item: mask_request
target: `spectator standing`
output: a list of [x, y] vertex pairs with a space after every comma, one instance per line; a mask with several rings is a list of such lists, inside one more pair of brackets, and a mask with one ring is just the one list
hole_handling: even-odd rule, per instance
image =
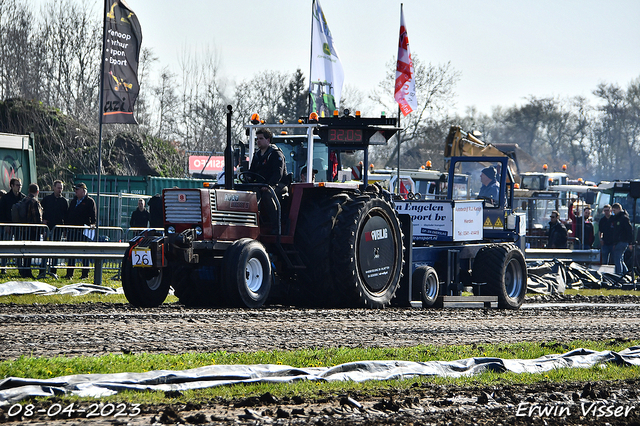
[[[11, 212], [13, 205], [21, 201], [26, 196], [21, 192], [22, 184], [20, 178], [12, 178], [10, 181], [10, 191], [0, 199], [0, 223], [13, 223]], [[14, 230], [10, 227], [6, 227], [3, 231], [2, 236], [2, 240], [11, 240], [13, 235]], [[19, 257], [16, 261], [16, 265], [20, 268], [24, 265], [24, 260]], [[7, 258], [2, 258], [2, 266], [6, 266]], [[23, 269], [19, 269], [20, 273], [23, 274], [25, 270]]]
[[[38, 185], [34, 183], [29, 185], [28, 194], [26, 197], [27, 202], [26, 217], [26, 224], [43, 224], [42, 214], [43, 216], [43, 209], [38, 199], [39, 189]], [[29, 278], [33, 278], [31, 270], [31, 258], [25, 258], [23, 265], [24, 269], [21, 273], [21, 276]], [[34, 228], [28, 230], [28, 232], [25, 236], [32, 241], [38, 241], [42, 234], [42, 230]], [[41, 272], [38, 277], [40, 278], [44, 277], [44, 271]]]
[[[64, 184], [60, 179], [53, 182], [53, 193], [44, 197], [41, 203], [43, 208], [43, 223], [47, 225], [52, 232], [56, 225], [65, 225], [65, 219], [68, 209], [68, 201], [62, 194]], [[50, 270], [51, 273], [56, 274], [57, 257], [50, 260], [52, 266]]]
[[141, 228], [147, 228], [149, 223], [150, 214], [145, 208], [145, 200], [141, 198], [138, 201], [138, 205], [137, 209], [133, 211], [130, 220], [130, 227]]
[[13, 205], [21, 201], [25, 196], [21, 191], [22, 183], [19, 178], [12, 178], [10, 181], [10, 186], [11, 190], [5, 195], [0, 200], [0, 223], [12, 223], [11, 208], [12, 210]]
[[[81, 182], [74, 186], [75, 195], [70, 202], [65, 221], [65, 225], [79, 226], [83, 226], [87, 225], [95, 229], [96, 219], [97, 214], [95, 201], [87, 195], [87, 188], [85, 184]], [[67, 241], [90, 241], [81, 229], [68, 231]], [[88, 278], [89, 270], [89, 259], [83, 259], [83, 263], [84, 269], [82, 270], [81, 279]], [[69, 268], [65, 278], [69, 279], [73, 277], [75, 263], [75, 259], [69, 259]]]
[[601, 264], [611, 264], [612, 258], [611, 254], [613, 250], [613, 237], [612, 228], [613, 218], [611, 214], [611, 206], [607, 203], [603, 208], [603, 212], [604, 216], [600, 219], [599, 224], [600, 249], [601, 253]]
[[548, 233], [548, 239], [547, 248], [567, 248], [567, 230], [565, 226], [559, 219], [559, 214], [557, 211], [553, 211], [550, 216], [549, 228]]
[[164, 225], [163, 218], [162, 197], [158, 193], [150, 199], [148, 204], [149, 210], [149, 224], [151, 228], [163, 228]]
[[614, 203], [612, 206], [613, 215], [612, 226], [612, 233], [613, 247], [612, 256], [616, 274], [623, 274], [627, 272], [627, 268], [624, 262], [624, 254], [627, 248], [632, 249], [633, 233], [632, 227], [627, 212], [623, 210], [619, 203]]
[[[572, 226], [573, 234], [580, 242], [578, 249], [586, 250], [591, 249], [594, 241], [594, 229], [591, 216], [591, 209], [588, 205], [584, 207], [582, 215], [578, 216], [575, 215], [573, 209], [575, 200], [570, 203], [568, 211], [568, 215], [572, 222]], [[584, 238], [582, 234], [584, 228]]]

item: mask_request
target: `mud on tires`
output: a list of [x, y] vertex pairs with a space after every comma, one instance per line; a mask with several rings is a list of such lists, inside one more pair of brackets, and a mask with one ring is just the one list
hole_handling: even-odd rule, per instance
[[342, 205], [342, 211], [338, 216], [331, 238], [331, 268], [334, 285], [336, 290], [335, 299], [338, 305], [347, 306], [378, 308], [388, 306], [394, 297], [400, 281], [404, 259], [402, 240], [403, 236], [398, 219], [392, 206], [386, 200], [367, 194], [352, 197]]
[[474, 286], [474, 294], [498, 296], [498, 307], [505, 309], [519, 309], [523, 302], [527, 288], [527, 270], [523, 254], [514, 244], [503, 244], [501, 245], [491, 245], [480, 250], [474, 259], [472, 276], [475, 283], [487, 283], [481, 286]]

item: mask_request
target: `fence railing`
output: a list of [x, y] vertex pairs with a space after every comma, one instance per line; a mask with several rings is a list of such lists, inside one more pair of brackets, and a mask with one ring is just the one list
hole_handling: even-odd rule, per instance
[[[54, 274], [61, 270], [79, 269], [85, 273], [96, 267], [96, 260], [102, 260], [99, 264], [101, 270], [120, 270], [122, 258], [125, 250], [128, 245], [124, 230], [119, 227], [100, 227], [97, 236], [95, 227], [81, 226], [59, 225], [50, 230], [46, 225], [30, 224], [0, 223], [0, 243], [2, 247], [0, 254], [0, 271], [12, 269], [17, 269], [23, 277], [32, 277], [35, 271], [41, 277]], [[126, 235], [135, 236], [135, 231], [127, 231]]]

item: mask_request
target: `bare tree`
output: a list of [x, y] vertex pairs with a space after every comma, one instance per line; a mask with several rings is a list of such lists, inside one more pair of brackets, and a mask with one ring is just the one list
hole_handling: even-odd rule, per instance
[[44, 103], [54, 105], [86, 124], [95, 126], [97, 114], [102, 36], [102, 25], [88, 0], [84, 0], [78, 5], [71, 0], [63, 0], [46, 4], [43, 9], [43, 23], [39, 37], [45, 41], [44, 47], [48, 53], [45, 68], [45, 80], [42, 94]]
[[[452, 68], [450, 62], [443, 65], [424, 64], [416, 55], [412, 55], [414, 70], [415, 89], [417, 94], [418, 104], [417, 109], [401, 120], [404, 129], [400, 135], [406, 151], [423, 145], [435, 143], [424, 138], [424, 129], [434, 127], [439, 120], [446, 118], [448, 108], [453, 104], [454, 88], [460, 77], [460, 73]], [[395, 59], [388, 63], [389, 72], [384, 80], [380, 82], [378, 86], [371, 96], [372, 100], [383, 107], [387, 111], [398, 111], [394, 96], [396, 60]], [[385, 166], [393, 166], [397, 164], [397, 148], [394, 143], [377, 149], [373, 153], [377, 159], [386, 158]], [[440, 150], [444, 141], [438, 141]], [[405, 162], [404, 156], [400, 159]], [[423, 160], [418, 159], [421, 165]]]
[[38, 48], [38, 40], [34, 38], [34, 17], [32, 11], [23, 3], [18, 0], [0, 0], [0, 46], [3, 46], [0, 50], [0, 98], [5, 99], [15, 97], [33, 98], [38, 92], [38, 84], [40, 80], [41, 68], [38, 68], [41, 53]]

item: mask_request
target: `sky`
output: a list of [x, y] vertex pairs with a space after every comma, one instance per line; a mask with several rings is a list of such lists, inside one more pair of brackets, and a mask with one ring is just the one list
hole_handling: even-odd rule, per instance
[[[525, 103], [528, 97], [562, 97], [583, 96], [595, 103], [592, 93], [600, 83], [616, 84], [624, 88], [633, 80], [640, 77], [640, 2], [636, 0], [439, 0], [404, 0], [404, 12], [411, 54], [432, 65], [450, 64], [461, 75], [455, 87], [455, 103], [449, 110], [463, 115], [471, 105], [480, 112], [490, 114], [494, 106], [508, 107]], [[152, 48], [162, 66], [170, 66], [175, 73], [179, 71], [178, 60], [184, 51], [201, 52], [208, 48], [217, 53], [223, 75], [235, 82], [250, 78], [265, 70], [294, 73], [299, 67], [308, 79], [310, 63], [311, 0], [224, 0], [126, 0], [139, 19], [143, 33], [143, 46]], [[400, 2], [389, 0], [319, 0], [344, 69], [346, 87], [356, 88], [366, 96], [386, 76], [386, 64], [396, 60], [400, 18]], [[104, 0], [86, 0], [99, 14]], [[37, 4], [48, 0], [29, 0]]]

